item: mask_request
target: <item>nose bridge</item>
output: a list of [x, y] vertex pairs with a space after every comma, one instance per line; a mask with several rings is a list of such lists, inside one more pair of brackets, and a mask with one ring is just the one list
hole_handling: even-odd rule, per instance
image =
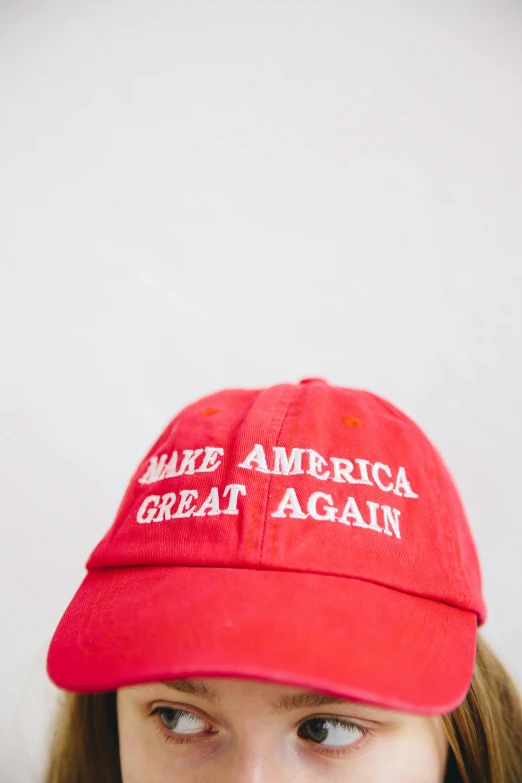
[[288, 766], [290, 759], [283, 758], [280, 753], [281, 749], [267, 737], [263, 738], [259, 736], [255, 739], [251, 736], [250, 741], [239, 743], [233, 751], [228, 772], [227, 782], [242, 783], [289, 783], [296, 780]]
[[279, 778], [274, 763], [268, 756], [268, 754], [263, 755], [260, 753], [251, 754], [243, 754], [234, 760], [232, 775], [226, 779], [235, 783], [286, 783], [291, 780], [281, 775], [281, 768], [279, 768]]

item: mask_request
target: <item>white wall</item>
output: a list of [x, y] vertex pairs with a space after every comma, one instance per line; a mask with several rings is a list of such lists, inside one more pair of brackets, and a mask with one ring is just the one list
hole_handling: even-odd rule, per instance
[[274, 1], [34, 2], [3, 0], [0, 6], [0, 232], [2, 359], [1, 439], [2, 505], [1, 591], [2, 599], [0, 777], [2, 783], [38, 782], [54, 691], [45, 679], [45, 653], [55, 625], [83, 575], [86, 557], [110, 524], [127, 481], [151, 441], [183, 403], [226, 385], [254, 386], [319, 374], [334, 383], [367, 388], [386, 397], [418, 421], [444, 454], [464, 498], [482, 558], [489, 619], [485, 631], [520, 680], [522, 645], [520, 549], [522, 545], [521, 369], [522, 305], [522, 11], [518, 2]]

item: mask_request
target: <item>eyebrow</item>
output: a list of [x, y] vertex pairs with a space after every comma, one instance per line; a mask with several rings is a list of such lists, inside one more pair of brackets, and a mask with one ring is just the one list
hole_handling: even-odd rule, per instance
[[[335, 704], [342, 704], [347, 705], [356, 703], [346, 699], [312, 691], [303, 693], [285, 696], [271, 705], [274, 712], [278, 714], [282, 714], [300, 709], [311, 708], [317, 708], [328, 705]], [[197, 697], [210, 702], [217, 703], [220, 699], [216, 692], [202, 683], [187, 679], [182, 680], [162, 681], [161, 684], [170, 689]], [[366, 706], [360, 702], [356, 702], [361, 706]]]

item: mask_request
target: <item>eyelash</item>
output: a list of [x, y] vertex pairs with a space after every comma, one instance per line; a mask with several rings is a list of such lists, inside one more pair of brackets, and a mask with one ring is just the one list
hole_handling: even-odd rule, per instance
[[[364, 745], [369, 742], [374, 733], [373, 731], [359, 724], [343, 720], [335, 716], [328, 715], [324, 716], [313, 716], [306, 719], [300, 726], [301, 726], [314, 719], [321, 718], [331, 721], [334, 725], [349, 729], [355, 729], [363, 735], [354, 745], [346, 747], [333, 747], [329, 748], [321, 745], [310, 740], [303, 739], [308, 744], [313, 746], [316, 751], [325, 755], [334, 756], [342, 756], [360, 749]], [[185, 744], [199, 741], [192, 735], [176, 735], [169, 733], [161, 719], [161, 715], [167, 713], [170, 717], [181, 718], [185, 717], [190, 719], [194, 717], [195, 713], [180, 709], [159, 706], [150, 712], [150, 717], [157, 716], [156, 725], [157, 733], [166, 743]]]
[[150, 714], [151, 717], [157, 715], [156, 725], [158, 733], [165, 741], [167, 743], [173, 742], [177, 744], [184, 744], [196, 741], [193, 736], [175, 735], [171, 733], [168, 733], [168, 730], [161, 719], [161, 715], [167, 713], [170, 717], [181, 718], [185, 717], [190, 719], [194, 717], [195, 714], [181, 709], [162, 707], [156, 707]]

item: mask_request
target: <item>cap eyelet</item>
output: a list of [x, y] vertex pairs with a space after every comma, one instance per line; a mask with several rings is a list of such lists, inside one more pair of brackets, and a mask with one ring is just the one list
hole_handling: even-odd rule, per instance
[[351, 416], [347, 416], [343, 418], [343, 422], [346, 426], [351, 427], [361, 427], [363, 422], [359, 419], [355, 417]]
[[210, 407], [203, 410], [201, 413], [202, 416], [210, 416], [214, 415], [219, 412], [219, 409]]

